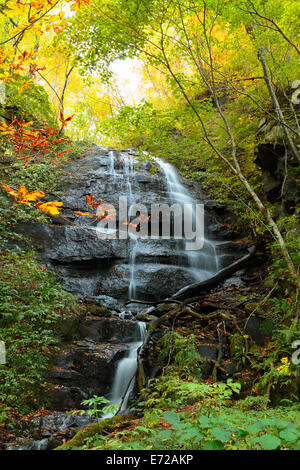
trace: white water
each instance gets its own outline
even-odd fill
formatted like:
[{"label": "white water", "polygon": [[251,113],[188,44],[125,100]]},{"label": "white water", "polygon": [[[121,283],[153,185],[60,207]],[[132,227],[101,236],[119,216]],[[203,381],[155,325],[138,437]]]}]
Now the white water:
[{"label": "white water", "polygon": [[130,253],[129,262],[130,275],[129,290],[129,299],[131,300],[135,300],[136,298],[136,288],[135,269],[135,265],[136,257],[138,249],[138,238],[136,237],[132,234],[130,234],[130,237],[132,241],[131,244],[132,245]]},{"label": "white water", "polygon": [[[184,252],[189,270],[195,277],[196,280],[200,280],[208,278],[218,271],[219,267],[218,258],[214,244],[205,238],[203,248],[197,251],[187,250]],[[193,198],[186,188],[183,185],[180,181],[177,173],[174,167],[170,164],[160,159],[156,159],[156,160],[164,174],[166,180],[170,199],[183,207],[184,204],[189,204],[192,208],[192,217],[195,218],[195,203]],[[180,253],[180,246],[178,250]]]},{"label": "white water", "polygon": [[[111,391],[111,404],[120,405],[121,407],[118,412],[125,411],[128,405],[129,398],[134,386],[137,367],[138,350],[143,343],[146,335],[146,324],[142,322],[136,322],[136,331],[132,342],[125,357],[119,361],[116,371]],[[187,251],[183,252],[182,244],[178,243],[176,254],[185,256],[187,268],[192,273],[196,280],[206,279],[214,274],[218,269],[218,259],[214,245],[205,238],[203,249],[198,251]],[[180,182],[175,169],[169,164],[159,159],[156,160],[164,174],[168,189],[168,194],[171,200],[182,205],[190,203],[194,209],[194,199]],[[130,250],[129,261],[130,279],[128,291],[129,299],[136,300],[136,289],[135,266],[139,245],[139,238],[129,231],[130,239]],[[134,180],[134,162],[132,157],[126,154],[122,154],[124,178],[129,201],[129,205],[136,203],[133,191],[132,184]],[[115,181],[116,175],[114,160],[114,151],[110,151],[110,167],[109,171]],[[107,414],[104,418],[112,417],[112,414]]]},{"label": "white water", "polygon": [[[184,250],[185,239],[178,241],[176,252],[179,258],[184,258],[185,260],[183,269],[187,269],[195,280],[203,280],[211,276],[218,271],[219,267],[218,258],[214,244],[204,238],[204,244],[202,249],[196,251],[188,250]],[[192,207],[192,218],[195,218],[195,202],[193,197],[180,181],[177,173],[174,167],[170,164],[158,158],[155,160],[162,171],[164,175],[168,190],[168,194],[171,201],[181,205],[188,204]],[[136,300],[136,281],[135,274],[136,260],[139,249],[140,239],[134,233],[129,231],[130,240],[129,245],[129,299]],[[134,176],[135,178],[134,158],[126,153],[122,153],[121,157],[123,161],[123,175],[129,206],[136,202],[136,198],[133,190]],[[109,172],[113,177],[113,184],[117,176],[115,168],[115,153],[112,149],[109,153],[110,159],[110,165]]]},{"label": "white water", "polygon": [[114,160],[114,152],[112,149],[110,152],[109,150],[110,164],[110,171],[109,169],[110,174],[115,175]]},{"label": "white water", "polygon": [[[125,357],[118,362],[111,393],[111,404],[116,405],[121,405],[121,407],[118,411],[119,413],[126,410],[129,398],[135,383],[135,377],[137,369],[137,358],[138,350],[143,343],[146,335],[146,324],[143,322],[136,322],[136,329],[133,342],[129,344],[129,348]],[[108,414],[103,417],[107,418],[112,416],[112,414]]]},{"label": "white water", "polygon": [[[136,291],[135,268],[135,264],[139,241],[138,237],[133,234],[132,232],[128,232],[130,237],[130,245],[129,266],[130,272],[129,295],[129,299],[132,300],[136,299]],[[132,157],[127,154],[122,154],[123,159],[124,163],[124,172],[127,177],[128,199],[129,206],[135,203],[135,199],[132,188],[132,184],[135,173],[134,166],[134,162]]]}]

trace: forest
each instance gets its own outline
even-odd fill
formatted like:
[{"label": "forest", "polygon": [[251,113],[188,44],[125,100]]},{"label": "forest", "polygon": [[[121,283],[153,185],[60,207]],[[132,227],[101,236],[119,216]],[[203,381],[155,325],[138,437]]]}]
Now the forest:
[{"label": "forest", "polygon": [[[121,457],[123,451],[172,451],[235,450],[250,451],[300,450],[299,206],[300,202],[300,0],[0,0],[0,450],[114,451]],[[201,248],[187,248],[196,231],[201,218]]]}]

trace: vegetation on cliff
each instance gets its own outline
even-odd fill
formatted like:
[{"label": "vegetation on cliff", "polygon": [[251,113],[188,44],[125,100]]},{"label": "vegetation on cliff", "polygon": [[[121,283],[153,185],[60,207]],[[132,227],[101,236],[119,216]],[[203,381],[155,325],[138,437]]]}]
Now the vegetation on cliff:
[{"label": "vegetation on cliff", "polygon": [[[10,426],[10,414],[13,409],[23,413],[38,407],[44,384],[43,373],[49,365],[50,353],[60,339],[57,322],[78,316],[76,300],[62,289],[55,277],[37,264],[34,253],[28,252],[29,240],[25,240],[14,231],[17,221],[32,220],[48,223],[64,209],[55,191],[65,163],[81,155],[87,145],[96,144],[138,148],[140,161],[152,154],[163,158],[175,165],[183,176],[199,183],[210,197],[228,207],[227,228],[235,230],[256,244],[259,282],[250,292],[237,292],[235,298],[223,302],[211,324],[187,316],[181,330],[162,334],[156,350],[162,373],[155,381],[143,385],[134,418],[115,430],[109,423],[105,434],[97,425],[63,448],[130,449],[277,449],[299,449],[299,364],[293,360],[293,344],[300,338],[299,315],[299,146],[300,118],[299,35],[300,3],[289,0],[165,0],[40,0],[26,3],[0,0],[0,154],[1,188],[0,200],[1,260],[0,340],[6,342],[8,363],[0,366],[0,426]],[[229,328],[238,369],[233,382],[219,381],[223,365],[215,366],[211,380],[204,379],[197,349],[203,330],[219,328],[219,320],[225,330]],[[141,78],[136,102],[123,95],[110,66],[123,59],[136,61],[136,76]],[[257,314],[265,324],[271,325],[264,344],[255,344],[241,325]],[[230,309],[241,304],[233,313],[238,315],[237,326]]]}]

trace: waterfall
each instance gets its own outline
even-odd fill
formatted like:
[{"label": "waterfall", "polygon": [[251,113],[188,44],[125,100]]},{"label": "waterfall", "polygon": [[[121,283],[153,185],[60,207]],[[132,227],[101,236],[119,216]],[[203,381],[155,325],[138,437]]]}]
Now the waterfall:
[{"label": "waterfall", "polygon": [[[137,360],[138,350],[143,343],[146,335],[146,324],[143,322],[136,322],[136,329],[133,342],[129,344],[129,348],[125,357],[119,361],[117,367],[111,391],[111,404],[118,405],[122,404],[119,412],[125,411],[127,407],[129,398],[135,383],[135,377],[137,369]],[[102,418],[107,418],[112,416],[112,414],[107,414]]]},{"label": "waterfall", "polygon": [[109,170],[110,174],[115,175],[114,160],[114,153],[116,153],[112,150],[110,151],[109,152],[110,162],[110,166]]},{"label": "waterfall", "polygon": [[[219,267],[218,257],[216,252],[215,245],[205,238],[203,248],[197,251],[187,250],[184,253],[189,270],[194,274],[196,280],[203,280],[211,276],[218,271]],[[167,185],[169,198],[174,202],[181,205],[187,204],[191,205],[192,211],[191,217],[195,218],[195,208],[194,199],[192,196],[180,181],[177,173],[174,167],[170,164],[160,159],[156,159],[165,177]],[[178,242],[178,254],[180,254],[181,248]]]},{"label": "waterfall", "polygon": [[[127,409],[129,397],[134,387],[137,368],[137,363],[138,351],[143,342],[146,335],[146,324],[142,322],[136,322],[136,328],[133,340],[129,343],[129,347],[125,357],[118,362],[110,394],[111,404],[121,405],[121,412]],[[180,263],[182,269],[187,269],[192,275],[197,280],[205,279],[213,275],[218,269],[218,259],[214,245],[209,240],[205,239],[203,249],[196,251],[183,250],[183,240],[178,240],[175,254],[179,260],[184,258],[186,267]],[[159,159],[156,159],[163,173],[167,187],[169,199],[181,205],[190,204],[193,217],[195,214],[195,208],[194,199],[180,181],[176,171],[173,166]],[[137,255],[141,241],[135,233],[129,231],[129,249],[130,251],[128,264],[130,276],[129,280],[128,295],[131,300],[137,299],[136,290],[136,281],[135,272]],[[123,161],[123,176],[125,188],[129,201],[129,205],[133,204],[137,201],[133,190],[133,186],[135,174],[133,158],[129,155],[124,153],[120,155]],[[110,151],[110,173],[115,177],[114,152]],[[110,417],[113,415],[108,413],[104,418]]]},{"label": "waterfall", "polygon": [[129,289],[129,299],[133,301],[136,297],[136,290],[135,269],[135,264],[138,246],[138,238],[136,237],[131,233],[130,232],[130,237],[133,241],[129,259],[130,278]]},{"label": "waterfall", "polygon": [[[129,264],[130,275],[129,292],[129,299],[134,300],[136,295],[135,267],[135,263],[138,246],[138,237],[133,234],[134,233],[129,232],[130,240],[130,245],[131,251],[130,249]],[[124,172],[127,177],[127,182],[129,205],[130,205],[135,203],[135,198],[132,189],[132,182],[135,174],[133,158],[127,154],[122,154],[124,162]]]}]

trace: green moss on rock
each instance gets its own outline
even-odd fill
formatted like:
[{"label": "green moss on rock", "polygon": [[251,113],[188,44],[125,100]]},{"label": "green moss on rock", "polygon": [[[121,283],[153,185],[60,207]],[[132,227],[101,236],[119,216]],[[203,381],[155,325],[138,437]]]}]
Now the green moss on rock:
[{"label": "green moss on rock", "polygon": [[[110,418],[94,423],[79,431],[71,440],[64,444],[56,448],[55,450],[71,450],[77,449],[84,445],[85,440],[96,435],[102,435],[104,431],[112,432],[116,426],[116,424],[124,423],[124,427],[129,421],[130,417],[125,415],[123,416],[117,416]],[[118,427],[119,430],[122,426]]]}]

